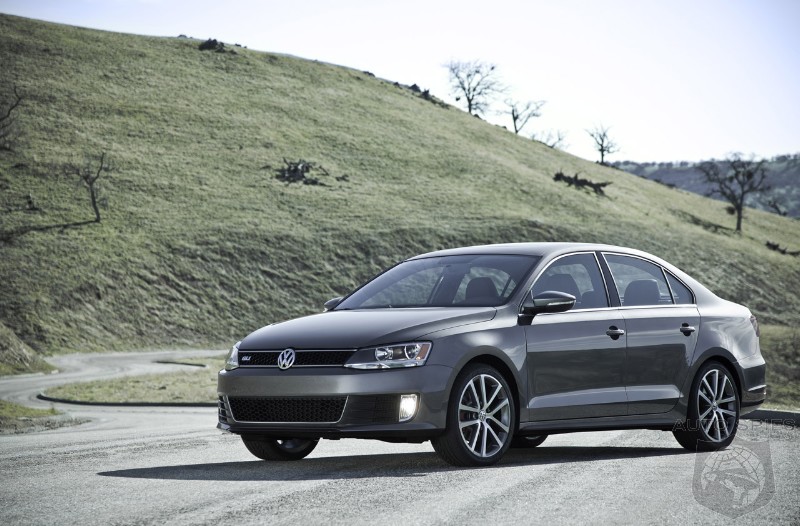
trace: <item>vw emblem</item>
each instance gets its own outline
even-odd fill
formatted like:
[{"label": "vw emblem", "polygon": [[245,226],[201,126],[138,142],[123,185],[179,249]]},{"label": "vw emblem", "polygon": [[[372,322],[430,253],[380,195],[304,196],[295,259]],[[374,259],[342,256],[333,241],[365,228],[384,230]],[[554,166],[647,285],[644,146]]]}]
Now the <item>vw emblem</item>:
[{"label": "vw emblem", "polygon": [[285,370],[289,368],[294,364],[295,360],[295,351],[291,348],[287,348],[279,354],[277,361],[277,365],[281,370]]}]

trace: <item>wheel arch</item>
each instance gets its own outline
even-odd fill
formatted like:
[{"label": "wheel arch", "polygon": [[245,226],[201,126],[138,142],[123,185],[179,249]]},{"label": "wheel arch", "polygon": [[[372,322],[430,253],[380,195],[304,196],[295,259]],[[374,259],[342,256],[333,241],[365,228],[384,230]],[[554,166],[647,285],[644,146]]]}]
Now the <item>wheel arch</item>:
[{"label": "wheel arch", "polygon": [[743,380],[740,368],[736,366],[736,361],[730,352],[722,348],[709,349],[710,350],[703,354],[701,358],[697,360],[693,369],[693,373],[688,380],[690,380],[689,387],[693,383],[698,371],[706,364],[711,361],[715,361],[720,363],[726,367],[732,373],[741,402],[743,395]]},{"label": "wheel arch", "polygon": [[683,385],[681,389],[680,397],[673,408],[673,411],[678,411],[683,421],[687,418],[689,402],[692,387],[699,371],[704,365],[710,361],[717,361],[723,365],[731,371],[741,403],[743,396],[744,382],[742,376],[742,372],[731,352],[722,347],[711,347],[702,352],[696,353],[683,381]]},{"label": "wheel arch", "polygon": [[520,417],[521,411],[520,402],[521,396],[517,379],[512,370],[501,358],[490,354],[482,354],[472,358],[465,363],[458,372],[458,374],[471,364],[481,364],[493,367],[500,372],[508,383],[511,389],[514,403],[515,415],[514,434],[518,431],[520,423]]}]

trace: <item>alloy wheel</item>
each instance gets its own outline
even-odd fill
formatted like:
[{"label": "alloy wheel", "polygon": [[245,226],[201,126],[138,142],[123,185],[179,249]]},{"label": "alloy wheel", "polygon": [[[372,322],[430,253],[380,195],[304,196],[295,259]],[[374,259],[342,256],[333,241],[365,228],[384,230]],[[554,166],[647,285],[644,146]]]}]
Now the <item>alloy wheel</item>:
[{"label": "alloy wheel", "polygon": [[511,408],[508,395],[504,386],[498,379],[488,374],[480,374],[473,377],[465,386],[460,396],[458,418],[461,439],[470,451],[475,455],[482,458],[491,457],[501,450],[509,437],[509,431],[511,424]]},{"label": "alloy wheel", "polygon": [[714,367],[704,375],[699,384],[697,402],[698,406],[699,424],[708,439],[715,442],[721,442],[725,440],[735,431],[737,418],[737,407],[736,388],[725,372]]}]

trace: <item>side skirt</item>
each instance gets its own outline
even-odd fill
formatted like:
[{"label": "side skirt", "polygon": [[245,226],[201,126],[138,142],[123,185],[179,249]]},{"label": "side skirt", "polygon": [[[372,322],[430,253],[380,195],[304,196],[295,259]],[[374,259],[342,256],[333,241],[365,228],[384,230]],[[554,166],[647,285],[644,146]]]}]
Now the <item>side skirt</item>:
[{"label": "side skirt", "polygon": [[521,423],[518,432],[519,436],[547,434],[554,434],[589,431],[640,429],[661,430],[668,431],[673,429],[676,424],[681,422],[686,418],[676,412],[672,411],[667,413],[655,415],[638,415],[588,418],[581,419],[557,420],[526,422]]}]

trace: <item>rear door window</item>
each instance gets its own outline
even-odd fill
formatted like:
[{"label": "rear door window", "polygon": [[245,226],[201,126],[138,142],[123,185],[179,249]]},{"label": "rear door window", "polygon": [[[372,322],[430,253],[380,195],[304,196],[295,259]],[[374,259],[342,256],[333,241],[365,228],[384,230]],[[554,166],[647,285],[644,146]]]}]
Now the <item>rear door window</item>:
[{"label": "rear door window", "polygon": [[663,271],[660,266],[645,260],[635,257],[612,254],[604,254],[618,292],[622,307],[672,305],[672,297]]}]

